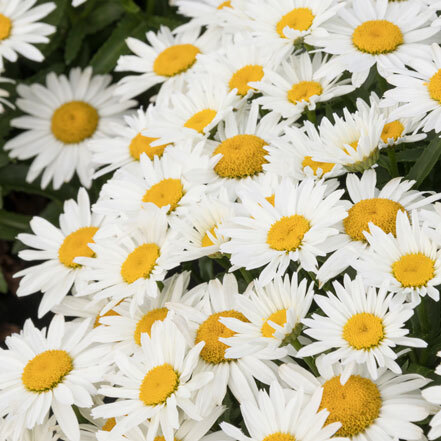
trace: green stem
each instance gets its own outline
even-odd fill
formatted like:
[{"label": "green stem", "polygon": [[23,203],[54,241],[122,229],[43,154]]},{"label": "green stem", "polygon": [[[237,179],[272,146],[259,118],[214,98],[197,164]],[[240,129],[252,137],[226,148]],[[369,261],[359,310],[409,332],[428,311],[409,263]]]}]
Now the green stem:
[{"label": "green stem", "polygon": [[395,151],[394,147],[389,147],[387,150],[390,163],[390,171],[392,175],[392,177],[398,177],[399,175],[398,165],[397,163]]},{"label": "green stem", "polygon": [[[422,333],[422,339],[427,341],[427,337],[429,336],[430,330],[430,324],[428,318],[427,308],[426,306],[427,298],[422,296],[420,305],[416,308],[416,312],[418,319],[418,321],[421,327]],[[420,357],[420,364],[425,365],[429,357],[430,353],[428,348],[426,348],[421,350]]]},{"label": "green stem", "polygon": [[155,1],[153,0],[146,0],[146,10],[147,16],[149,16],[153,15],[154,9],[155,4],[154,6]]},{"label": "green stem", "polygon": [[[298,339],[299,334],[300,334],[303,327],[301,324],[297,324],[292,333],[285,338],[283,343],[290,344],[296,351],[300,350],[302,346]],[[301,358],[307,365],[312,373],[317,377],[320,375],[317,369],[313,357],[305,357]]]},{"label": "green stem", "polygon": [[247,283],[248,284],[250,284],[253,280],[254,279],[252,275],[243,267],[239,269],[239,270],[244,279]]},{"label": "green stem", "polygon": [[315,110],[312,110],[306,109],[306,115],[309,121],[313,123],[314,124],[316,124],[316,114]]}]

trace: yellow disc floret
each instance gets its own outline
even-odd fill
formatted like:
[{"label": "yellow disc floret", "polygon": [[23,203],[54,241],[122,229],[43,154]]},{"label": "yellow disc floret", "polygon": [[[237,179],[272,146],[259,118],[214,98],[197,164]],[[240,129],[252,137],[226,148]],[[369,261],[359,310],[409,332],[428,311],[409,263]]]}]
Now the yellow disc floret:
[{"label": "yellow disc floret", "polygon": [[153,325],[156,321],[163,321],[167,317],[168,311],[167,307],[160,308],[154,309],[145,314],[138,322],[135,329],[134,335],[134,339],[137,345],[141,345],[141,333],[147,333],[150,337],[151,333],[151,329]]},{"label": "yellow disc floret", "polygon": [[404,125],[398,120],[396,120],[389,123],[385,124],[382,131],[381,138],[384,143],[388,143],[388,139],[393,139],[391,140],[396,141],[402,134],[404,130]]},{"label": "yellow disc floret", "polygon": [[225,140],[214,150],[213,155],[222,154],[222,157],[216,165],[214,169],[219,176],[225,178],[234,178],[239,179],[258,174],[263,171],[263,164],[269,162],[264,158],[268,153],[264,146],[268,144],[262,139],[254,135],[243,134],[234,136]]},{"label": "yellow disc floret", "polygon": [[296,8],[291,11],[282,17],[280,21],[276,24],[276,30],[280,37],[286,38],[283,31],[287,26],[292,29],[298,31],[304,31],[308,30],[311,26],[315,17],[312,12],[310,8]]},{"label": "yellow disc floret", "polygon": [[270,247],[275,250],[288,252],[290,251],[294,251],[301,246],[304,236],[310,228],[310,223],[303,215],[294,215],[292,216],[286,216],[275,222],[270,229],[267,236],[267,242]]},{"label": "yellow disc floret", "polygon": [[136,160],[139,161],[141,154],[145,153],[152,161],[155,155],[161,157],[167,145],[162,145],[154,147],[150,144],[159,138],[153,138],[144,136],[139,132],[132,140],[129,146],[130,155]]},{"label": "yellow disc floret", "polygon": [[94,251],[87,245],[94,242],[93,238],[99,227],[83,227],[68,235],[64,240],[58,251],[58,255],[59,261],[67,267],[72,268],[77,268],[81,266],[73,261],[77,257],[94,257]]},{"label": "yellow disc floret", "polygon": [[203,341],[206,343],[200,353],[201,358],[208,363],[215,364],[231,361],[231,360],[225,358],[225,350],[229,347],[219,340],[220,337],[225,338],[234,337],[235,333],[224,325],[219,320],[220,317],[230,317],[235,318],[244,322],[248,322],[245,316],[241,313],[234,310],[229,310],[210,315],[199,327],[196,335],[195,344]]},{"label": "yellow disc floret", "polygon": [[12,22],[9,18],[4,15],[0,13],[0,41],[9,38],[12,28]]},{"label": "yellow disc floret", "polygon": [[359,313],[352,316],[345,324],[343,330],[343,337],[349,344],[353,348],[359,350],[367,350],[378,346],[384,338],[384,328],[382,319],[370,313]]},{"label": "yellow disc floret", "polygon": [[323,89],[320,83],[315,81],[302,81],[302,82],[294,84],[287,94],[287,98],[291,103],[296,104],[303,101],[309,102],[310,98],[314,96],[322,95]]},{"label": "yellow disc floret", "polygon": [[62,105],[54,111],[51,122],[51,130],[55,138],[65,144],[77,144],[91,137],[95,132],[98,126],[99,118],[97,110],[88,103],[81,101],[72,101]]},{"label": "yellow disc floret", "polygon": [[160,254],[160,248],[154,243],[149,243],[138,246],[131,252],[122,264],[120,272],[123,279],[126,283],[130,284],[141,278],[147,279],[156,265],[157,260]]},{"label": "yellow disc floret", "polygon": [[235,72],[232,76],[229,82],[229,90],[237,89],[237,94],[244,97],[251,88],[248,84],[250,82],[256,82],[261,80],[264,75],[264,71],[262,65],[246,65]]},{"label": "yellow disc floret", "polygon": [[404,42],[403,35],[399,27],[390,21],[384,20],[371,20],[363,23],[354,30],[352,37],[352,41],[356,48],[360,51],[374,55],[379,54],[384,54],[393,52]]},{"label": "yellow disc floret", "polygon": [[323,394],[320,409],[326,408],[330,414],[325,424],[330,424],[335,422],[339,422],[343,425],[335,434],[336,437],[346,437],[350,438],[362,433],[378,418],[382,404],[381,396],[377,386],[369,379],[359,376],[352,375],[343,386],[340,382],[340,376],[334,377],[323,384]]},{"label": "yellow disc floret", "polygon": [[296,439],[293,435],[285,433],[278,432],[266,436],[263,440],[264,441],[296,441]]},{"label": "yellow disc floret", "polygon": [[431,98],[441,104],[441,69],[440,69],[432,76],[428,83],[424,83],[427,87]]},{"label": "yellow disc floret", "polygon": [[115,418],[108,418],[102,427],[101,430],[104,431],[110,432],[115,426],[116,425],[116,421]]},{"label": "yellow disc floret", "polygon": [[215,231],[216,225],[213,226],[213,227],[208,230],[208,231],[202,238],[201,243],[202,247],[214,246],[214,243],[208,235],[208,232],[212,235],[212,237],[216,239],[217,237]]},{"label": "yellow disc floret", "polygon": [[184,127],[192,129],[202,134],[204,130],[213,120],[216,117],[217,113],[214,109],[205,109],[200,111],[195,114],[185,122]]},{"label": "yellow disc floret", "polygon": [[274,336],[275,330],[270,323],[267,323],[270,321],[282,327],[284,326],[287,320],[286,315],[286,309],[281,309],[271,314],[265,321],[261,328],[261,332],[263,336],[268,338]]},{"label": "yellow disc floret", "polygon": [[426,286],[429,281],[435,276],[435,262],[427,256],[421,253],[412,253],[404,255],[397,261],[393,263],[392,268],[393,275],[403,287],[421,287]]},{"label": "yellow disc floret", "polygon": [[371,222],[382,229],[386,233],[392,233],[395,237],[396,233],[396,217],[399,210],[406,212],[405,208],[399,203],[389,199],[381,198],[374,198],[370,199],[365,199],[353,205],[348,212],[348,216],[342,221],[346,232],[352,240],[359,241],[366,241],[363,232],[369,232],[368,224]]},{"label": "yellow disc floret", "polygon": [[156,58],[153,65],[154,72],[158,75],[168,77],[172,77],[186,71],[193,66],[196,61],[196,58],[200,51],[197,47],[191,44],[179,44],[167,48],[160,53]]},{"label": "yellow disc floret", "polygon": [[184,194],[184,189],[182,183],[180,179],[176,179],[168,178],[169,179],[164,179],[156,184],[155,184],[148,189],[144,195],[142,201],[146,203],[153,203],[161,208],[165,206],[170,205],[169,214],[177,208],[179,202]]},{"label": "yellow disc floret", "polygon": [[317,175],[318,169],[322,169],[322,174],[325,174],[329,172],[334,168],[335,164],[317,161],[312,160],[312,156],[305,156],[305,157],[302,162],[302,164],[303,168],[310,167],[313,171],[314,175],[318,176]]},{"label": "yellow disc floret", "polygon": [[53,389],[73,370],[73,361],[69,354],[63,350],[48,350],[37,355],[26,364],[22,374],[22,382],[26,389],[32,392],[45,392]]},{"label": "yellow disc floret", "polygon": [[179,385],[179,376],[170,364],[164,363],[163,365],[157,366],[149,371],[145,376],[140,387],[139,394],[139,399],[147,406],[154,406],[165,403],[168,397],[170,397],[177,389]]},{"label": "yellow disc floret", "polygon": [[111,309],[110,310],[103,314],[98,314],[95,319],[93,327],[95,328],[102,325],[100,322],[100,319],[104,317],[116,316],[120,316],[119,315],[115,310]]},{"label": "yellow disc floret", "polygon": [[230,8],[232,7],[231,2],[231,0],[228,0],[223,2],[216,8],[219,10],[220,10],[226,7],[230,7]]}]

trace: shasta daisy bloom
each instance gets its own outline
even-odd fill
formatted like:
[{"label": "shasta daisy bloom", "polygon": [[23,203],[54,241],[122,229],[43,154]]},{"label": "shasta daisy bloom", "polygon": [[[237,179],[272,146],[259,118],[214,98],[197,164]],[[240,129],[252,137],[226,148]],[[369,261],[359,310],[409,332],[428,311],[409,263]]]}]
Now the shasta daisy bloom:
[{"label": "shasta daisy bloom", "polygon": [[250,285],[246,293],[238,299],[239,311],[247,318],[247,322],[243,322],[234,318],[223,318],[219,320],[230,329],[236,332],[234,336],[222,339],[229,347],[226,351],[226,358],[237,358],[250,354],[262,359],[280,359],[289,354],[295,356],[296,352],[292,344],[296,342],[301,330],[301,321],[309,311],[314,294],[312,282],[309,287],[305,278],[299,283],[297,273],[293,273],[291,280],[287,274],[284,278],[278,277],[263,288],[257,285]]},{"label": "shasta daisy bloom", "polygon": [[315,110],[317,103],[328,101],[335,97],[352,92],[354,87],[348,84],[349,80],[340,80],[342,72],[332,75],[318,77],[317,72],[329,61],[319,53],[312,57],[306,52],[301,54],[295,54],[283,61],[278,71],[268,71],[262,81],[249,83],[263,95],[255,100],[265,109],[277,112],[286,118],[299,118],[304,110]]},{"label": "shasta daisy bloom", "polygon": [[319,409],[328,409],[329,415],[325,424],[331,424],[339,421],[342,425],[335,435],[353,441],[394,441],[398,439],[410,441],[415,441],[423,439],[423,430],[414,423],[425,419],[430,414],[430,408],[422,397],[420,389],[431,382],[418,374],[409,374],[397,375],[381,367],[377,379],[372,379],[364,366],[357,366],[345,384],[341,384],[341,376],[344,369],[340,364],[328,365],[324,360],[322,356],[315,360],[321,377],[316,378],[308,371],[295,364],[285,364],[279,367],[279,373],[282,380],[295,390],[303,390],[307,395],[314,396],[318,388],[323,390]]},{"label": "shasta daisy bloom", "polygon": [[186,294],[179,303],[170,303],[166,306],[177,314],[175,322],[186,330],[187,339],[191,345],[198,345],[204,342],[204,346],[199,356],[195,372],[212,372],[214,376],[212,382],[199,391],[195,399],[196,405],[202,409],[221,404],[225,396],[228,387],[239,402],[246,400],[254,400],[257,393],[256,379],[266,384],[270,384],[276,380],[275,371],[276,367],[271,361],[261,360],[251,355],[234,359],[226,358],[227,345],[221,339],[232,337],[235,333],[219,321],[226,317],[234,318],[246,322],[246,318],[239,310],[239,300],[242,296],[238,291],[238,284],[233,274],[226,274],[222,281],[215,279],[197,286]]},{"label": "shasta daisy bloom", "polygon": [[151,331],[151,336],[144,332],[141,338],[141,352],[130,358],[120,353],[115,354],[115,362],[118,368],[118,373],[110,374],[109,378],[114,386],[102,386],[99,391],[106,396],[120,399],[115,402],[95,407],[92,412],[92,417],[118,418],[111,433],[120,436],[149,419],[150,423],[147,432],[146,439],[154,439],[160,428],[166,441],[173,441],[176,430],[179,426],[179,409],[191,418],[200,421],[209,408],[201,409],[193,403],[192,397],[195,392],[205,387],[212,379],[214,375],[210,372],[195,372],[198,356],[205,343],[201,342],[190,349],[184,337],[171,320],[154,322]]},{"label": "shasta daisy bloom", "polygon": [[205,32],[202,36],[200,27],[174,32],[162,25],[157,34],[151,31],[146,34],[148,44],[140,40],[131,37],[126,40],[127,45],[134,55],[124,55],[119,58],[116,71],[134,71],[138,75],[126,75],[118,84],[116,94],[126,98],[134,97],[156,85],[166,82],[171,84],[175,89],[180,89],[184,82],[186,75],[197,62],[197,56],[201,53],[207,53],[215,49],[218,42],[218,33]]},{"label": "shasta daisy bloom", "polygon": [[317,256],[325,256],[330,250],[327,243],[329,239],[338,234],[337,225],[347,215],[339,200],[344,191],[340,190],[325,195],[327,186],[310,178],[296,184],[285,178],[276,190],[273,205],[260,194],[241,194],[242,206],[247,215],[233,218],[228,226],[221,229],[221,233],[232,239],[221,246],[221,252],[231,253],[231,261],[235,268],[244,267],[248,269],[263,267],[259,277],[259,284],[265,285],[276,277],[284,274],[291,261],[298,262],[298,265],[308,271],[317,272]]},{"label": "shasta daisy bloom", "polygon": [[343,441],[343,438],[333,436],[342,425],[338,422],[325,425],[326,421],[329,416],[329,411],[319,407],[322,397],[322,391],[318,387],[312,397],[306,396],[303,391],[288,395],[279,383],[275,382],[270,385],[269,393],[260,389],[256,402],[249,401],[241,402],[240,407],[243,420],[250,436],[245,436],[240,429],[225,422],[221,423],[221,427],[224,432],[238,441],[293,441],[297,440],[306,441]]},{"label": "shasta daisy bloom", "polygon": [[356,365],[364,365],[373,379],[378,379],[378,367],[385,367],[397,374],[401,374],[401,368],[395,361],[398,356],[393,350],[396,346],[413,347],[427,347],[426,343],[421,339],[406,337],[409,332],[404,326],[413,314],[413,310],[405,306],[403,298],[400,302],[392,294],[388,294],[387,283],[383,283],[378,291],[373,287],[365,288],[362,279],[358,277],[352,281],[346,273],[343,285],[338,282],[333,283],[336,296],[329,291],[326,296],[317,295],[313,298],[325,315],[313,314],[311,318],[305,318],[302,323],[306,325],[305,333],[317,341],[302,347],[296,356],[300,357],[309,356],[331,350],[323,358],[323,363],[332,364],[340,360],[343,370],[340,381],[344,384],[353,373]]},{"label": "shasta daisy bloom", "polygon": [[[14,105],[7,99],[9,97],[9,93],[7,90],[0,88],[0,114],[4,112],[6,106],[12,109],[14,109]],[[14,81],[0,76],[0,83],[14,83]]]},{"label": "shasta daisy bloom", "polygon": [[17,236],[18,240],[33,249],[19,251],[19,257],[26,261],[43,261],[43,262],[25,269],[15,274],[14,277],[22,277],[17,293],[18,296],[25,296],[39,291],[43,291],[43,297],[40,303],[38,313],[40,318],[64,299],[72,287],[78,288],[80,282],[79,277],[83,268],[74,260],[80,256],[88,256],[92,258],[95,252],[88,246],[94,241],[94,237],[102,223],[102,216],[91,215],[89,198],[86,190],[82,188],[78,193],[78,201],[69,200],[64,203],[64,211],[59,218],[60,228],[57,228],[46,220],[40,217],[34,217],[30,222],[30,226],[34,234],[22,233]]},{"label": "shasta daisy bloom", "polygon": [[393,68],[400,69],[418,54],[422,53],[426,48],[423,42],[440,31],[440,26],[430,26],[434,14],[420,2],[407,2],[404,14],[402,8],[393,7],[387,0],[354,0],[337,11],[338,18],[328,27],[329,35],[316,37],[312,35],[308,40],[309,44],[321,47],[323,51],[338,56],[335,63],[321,70],[323,74],[334,71],[341,72],[344,68],[353,73],[353,83],[358,86],[364,83],[372,66],[376,65],[378,71],[381,76],[386,77]]},{"label": "shasta daisy bloom", "polygon": [[2,440],[7,441],[59,441],[59,427],[58,427],[54,416],[50,417],[46,416],[42,424],[38,424],[31,429],[24,429],[20,426],[20,422],[18,418],[5,417],[4,419],[0,418],[0,436]]},{"label": "shasta daisy bloom", "polygon": [[22,332],[6,338],[5,342],[8,349],[0,351],[0,358],[2,366],[2,374],[0,378],[0,410],[17,419],[17,424],[24,429],[31,429],[43,422],[51,409],[61,429],[70,441],[80,441],[80,433],[77,419],[72,406],[85,407],[92,407],[92,396],[97,393],[94,384],[100,381],[107,368],[101,361],[106,349],[105,347],[90,346],[91,340],[89,334],[91,321],[87,319],[79,322],[65,324],[63,316],[55,315],[47,329],[37,330],[30,320],[26,321]]},{"label": "shasta daisy bloom", "polygon": [[428,295],[436,301],[440,298],[437,286],[441,284],[441,252],[437,244],[431,240],[420,223],[417,211],[411,212],[411,221],[408,214],[400,210],[397,214],[396,223],[396,237],[372,224],[368,225],[370,232],[365,233],[366,239],[370,245],[370,250],[356,263],[356,267],[367,283],[374,286],[378,286],[384,281],[389,281],[389,289],[402,295],[418,305],[421,296]]},{"label": "shasta daisy bloom", "polygon": [[41,185],[43,189],[53,180],[53,186],[56,190],[64,183],[70,181],[76,172],[83,186],[90,187],[92,174],[91,153],[87,145],[88,141],[105,136],[109,131],[109,123],[118,120],[123,112],[134,105],[134,101],[119,102],[113,95],[115,86],[110,86],[111,76],[92,75],[92,67],[82,70],[78,68],[71,69],[68,79],[65,75],[58,76],[50,72],[46,78],[46,86],[35,84],[29,86],[21,84],[16,88],[20,97],[15,104],[27,115],[12,119],[11,125],[25,131],[8,141],[4,147],[10,157],[24,160],[35,157],[26,178],[28,182],[32,182],[42,173]]},{"label": "shasta daisy bloom", "polygon": [[[437,385],[424,389],[422,392],[424,399],[436,406],[436,414],[432,418],[430,422],[431,429],[428,435],[429,440],[433,440],[439,438],[441,435],[441,411],[440,407],[441,403],[441,386]],[[441,365],[438,365],[435,371],[436,374],[441,375]],[[436,356],[441,357],[441,352],[438,352]]]},{"label": "shasta daisy bloom", "polygon": [[51,2],[44,3],[34,7],[38,0],[29,0],[25,2],[21,0],[0,0],[0,71],[2,71],[4,66],[4,59],[14,63],[18,58],[18,54],[33,61],[41,62],[44,58],[43,54],[33,45],[40,43],[49,43],[47,36],[55,33],[55,27],[38,21],[42,19],[52,12],[56,7],[55,3]]}]

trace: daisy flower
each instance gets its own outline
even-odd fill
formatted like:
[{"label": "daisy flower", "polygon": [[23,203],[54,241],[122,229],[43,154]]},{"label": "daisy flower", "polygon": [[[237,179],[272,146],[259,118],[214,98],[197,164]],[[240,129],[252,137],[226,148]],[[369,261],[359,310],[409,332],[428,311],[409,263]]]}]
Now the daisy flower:
[{"label": "daisy flower", "polygon": [[261,360],[251,355],[233,359],[225,357],[228,346],[221,339],[232,337],[235,333],[219,321],[225,317],[235,318],[246,323],[248,319],[239,310],[239,300],[242,296],[238,291],[237,282],[233,274],[226,274],[222,281],[215,279],[203,284],[199,285],[184,296],[179,303],[168,303],[166,307],[177,313],[176,323],[186,331],[189,344],[198,346],[203,341],[204,346],[199,355],[195,373],[204,372],[210,372],[214,374],[213,381],[197,394],[195,404],[203,410],[213,405],[221,405],[228,388],[240,403],[244,400],[254,400],[257,393],[257,388],[254,378],[265,384],[270,384],[276,380],[275,371],[276,366],[268,360]]},{"label": "daisy flower", "polygon": [[328,101],[336,97],[352,92],[354,87],[348,84],[349,80],[340,80],[342,71],[335,75],[319,76],[315,73],[329,61],[319,53],[312,57],[306,52],[301,54],[295,54],[283,61],[278,71],[268,71],[262,81],[249,83],[263,95],[256,100],[264,109],[276,111],[286,118],[298,118],[306,110],[315,110],[317,103]]},{"label": "daisy flower", "polygon": [[56,7],[55,3],[49,2],[33,7],[38,0],[29,0],[25,2],[22,0],[0,0],[0,72],[4,67],[4,59],[14,63],[17,61],[19,54],[33,61],[41,62],[44,58],[43,54],[33,45],[37,43],[49,43],[47,36],[55,32],[56,28],[54,26],[39,22],[39,20],[45,17],[53,11]]},{"label": "daisy flower", "polygon": [[396,374],[401,374],[401,368],[395,361],[398,356],[392,349],[398,345],[408,347],[427,347],[426,343],[421,339],[406,337],[409,332],[404,326],[414,312],[403,304],[404,299],[397,301],[392,294],[388,294],[387,283],[383,283],[378,292],[374,287],[364,288],[362,277],[358,277],[352,281],[345,273],[343,285],[338,282],[333,284],[336,295],[328,291],[327,296],[317,295],[313,298],[325,315],[312,314],[312,318],[306,318],[301,322],[306,325],[305,333],[317,341],[307,345],[300,349],[297,356],[301,358],[332,350],[324,356],[323,363],[332,364],[340,360],[343,368],[340,381],[344,384],[352,374],[356,365],[365,365],[373,379],[378,379],[378,368],[385,367],[391,370]]},{"label": "daisy flower", "polygon": [[58,76],[50,72],[46,78],[46,86],[35,84],[29,86],[21,84],[16,88],[20,97],[15,104],[27,115],[12,119],[11,125],[25,131],[7,142],[4,147],[10,157],[24,160],[35,157],[26,178],[28,182],[32,182],[42,173],[41,187],[45,188],[52,181],[56,190],[64,183],[70,181],[76,172],[83,186],[87,187],[91,186],[92,169],[90,149],[86,146],[89,140],[107,135],[109,123],[119,120],[122,113],[134,105],[134,101],[119,102],[112,94],[116,86],[110,86],[111,76],[92,75],[92,67],[82,70],[78,68],[71,69],[68,79],[65,75]]},{"label": "daisy flower", "polygon": [[438,133],[441,131],[441,47],[437,44],[433,44],[430,51],[431,59],[427,60],[420,57],[415,61],[406,63],[414,70],[406,69],[400,69],[399,73],[387,77],[387,81],[396,87],[385,92],[381,106],[388,106],[402,104],[391,113],[391,118],[415,118],[422,119],[421,124],[422,130],[426,132],[434,130]]},{"label": "daisy flower", "polygon": [[364,83],[372,66],[376,65],[378,71],[381,76],[386,77],[392,68],[400,69],[417,55],[424,51],[426,47],[423,42],[440,31],[439,26],[430,26],[434,14],[420,2],[408,2],[404,14],[402,8],[395,7],[386,0],[353,0],[337,11],[338,18],[328,27],[329,35],[323,36],[311,36],[308,40],[308,44],[321,47],[324,52],[339,56],[334,63],[322,69],[322,73],[339,72],[345,69],[353,73],[352,81],[357,87]]},{"label": "daisy flower", "polygon": [[[430,422],[431,428],[428,435],[429,440],[433,440],[438,439],[441,435],[441,411],[440,407],[441,403],[441,386],[437,385],[424,389],[422,392],[424,399],[436,406],[436,414],[432,418]],[[438,375],[441,375],[441,365],[438,365],[434,372]],[[441,352],[438,352],[436,356],[441,357]]]},{"label": "daisy flower", "polygon": [[275,382],[270,385],[269,393],[260,389],[256,402],[249,401],[239,403],[243,420],[250,436],[246,436],[239,428],[225,422],[220,424],[223,431],[237,441],[293,441],[297,440],[308,441],[332,441],[343,441],[343,438],[333,436],[342,425],[338,422],[330,424],[325,424],[330,412],[320,407],[322,396],[322,390],[318,388],[312,397],[305,396],[302,391],[287,396],[279,383]]},{"label": "daisy flower", "polygon": [[126,75],[118,84],[116,94],[126,98],[132,98],[158,84],[171,82],[175,89],[180,89],[187,75],[196,63],[198,54],[205,53],[215,50],[218,42],[218,33],[205,32],[202,36],[200,27],[173,32],[165,26],[162,26],[157,34],[151,31],[146,34],[148,44],[131,37],[126,40],[127,45],[134,55],[121,56],[118,60],[116,71],[133,71],[139,75]]},{"label": "daisy flower", "polygon": [[[13,109],[15,108],[13,104],[8,101],[9,93],[8,91],[1,88],[0,89],[0,114],[4,112],[5,110],[5,106],[9,107],[9,108]],[[3,77],[0,76],[0,83],[14,83],[14,81],[10,79]]]},{"label": "daisy flower", "polygon": [[285,364],[279,367],[279,373],[282,380],[295,390],[303,390],[307,395],[314,396],[318,388],[323,390],[319,409],[328,409],[329,415],[325,424],[331,424],[339,421],[343,425],[336,433],[336,437],[343,437],[351,441],[394,441],[398,439],[410,441],[415,441],[423,439],[423,430],[414,423],[425,419],[430,414],[430,408],[422,397],[420,389],[431,381],[417,374],[397,375],[383,368],[379,370],[378,379],[372,379],[364,366],[357,366],[354,372],[344,384],[341,383],[341,376],[344,369],[340,364],[331,365],[324,362],[323,356],[315,360],[321,377],[316,378],[308,371],[295,364]]},{"label": "daisy flower", "polygon": [[0,351],[0,358],[2,366],[2,375],[0,381],[0,411],[5,407],[8,414],[15,418],[21,429],[32,429],[38,424],[42,424],[51,409],[59,425],[69,441],[80,441],[80,433],[77,418],[72,406],[91,407],[93,403],[91,396],[97,393],[94,384],[100,381],[107,368],[102,364],[102,358],[106,351],[105,347],[90,346],[91,340],[87,334],[90,329],[91,321],[87,319],[79,322],[65,324],[63,316],[56,315],[52,320],[46,333],[46,328],[41,331],[36,328],[30,320],[26,321],[22,332],[6,338],[5,342],[8,349]]},{"label": "daisy flower", "polygon": [[39,318],[45,315],[51,308],[60,303],[72,287],[79,288],[79,277],[83,267],[74,260],[80,256],[88,256],[92,258],[95,252],[88,246],[94,241],[94,237],[102,223],[102,217],[91,214],[88,193],[83,187],[78,193],[78,201],[71,200],[64,202],[64,210],[59,218],[60,228],[56,227],[41,217],[34,217],[30,222],[30,226],[34,234],[20,233],[17,237],[22,243],[34,249],[21,250],[18,257],[26,261],[45,261],[36,265],[27,268],[15,274],[14,277],[22,277],[17,293],[18,296],[25,296],[40,291],[44,293],[38,309]]},{"label": "daisy flower", "polygon": [[232,239],[221,246],[221,252],[231,253],[231,261],[235,268],[244,267],[248,269],[264,267],[259,276],[259,283],[264,286],[276,277],[284,274],[292,260],[307,271],[317,272],[317,256],[324,256],[329,250],[327,244],[330,238],[338,234],[337,225],[347,214],[339,202],[343,191],[339,190],[325,196],[326,185],[321,182],[316,182],[312,179],[306,179],[297,185],[285,178],[275,192],[274,206],[260,194],[241,194],[242,206],[247,215],[233,218],[228,226],[221,229],[222,234]]},{"label": "daisy flower", "polygon": [[151,335],[144,333],[141,338],[141,351],[135,356],[129,358],[121,353],[115,354],[115,362],[118,368],[118,373],[109,375],[113,386],[102,386],[99,391],[106,396],[120,399],[115,402],[95,407],[92,412],[92,416],[106,418],[119,417],[111,433],[120,436],[149,419],[146,440],[155,438],[160,428],[166,441],[173,441],[176,431],[179,427],[179,408],[192,419],[201,421],[206,413],[214,407],[202,409],[193,403],[192,396],[195,392],[205,387],[213,378],[213,372],[195,372],[199,353],[205,345],[201,342],[190,349],[184,337],[171,320],[154,322],[151,331]]},{"label": "daisy flower", "polygon": [[408,214],[401,210],[397,212],[396,225],[396,236],[387,233],[373,224],[368,225],[370,232],[365,232],[366,239],[370,245],[370,250],[354,265],[369,285],[378,286],[384,281],[388,281],[390,290],[398,293],[414,303],[418,304],[421,296],[428,295],[436,301],[440,298],[437,286],[441,284],[441,252],[436,244],[428,236],[420,225],[417,210],[411,212],[411,221]]},{"label": "daisy flower", "polygon": [[59,441],[59,435],[55,417],[53,416],[50,417],[46,416],[42,424],[38,424],[31,429],[24,429],[21,427],[19,421],[17,424],[17,418],[6,417],[3,421],[0,417],[0,436],[2,440],[7,441]]},{"label": "daisy flower", "polygon": [[230,329],[237,333],[233,336],[221,340],[230,347],[226,351],[226,358],[238,358],[251,354],[259,358],[280,359],[288,354],[295,355],[294,346],[302,328],[301,321],[308,313],[314,296],[313,283],[308,286],[306,278],[299,283],[297,273],[293,273],[291,280],[287,274],[284,278],[278,277],[263,288],[257,285],[250,285],[245,294],[238,299],[239,306],[238,310],[247,318],[247,323],[233,318],[221,318],[220,321]]}]

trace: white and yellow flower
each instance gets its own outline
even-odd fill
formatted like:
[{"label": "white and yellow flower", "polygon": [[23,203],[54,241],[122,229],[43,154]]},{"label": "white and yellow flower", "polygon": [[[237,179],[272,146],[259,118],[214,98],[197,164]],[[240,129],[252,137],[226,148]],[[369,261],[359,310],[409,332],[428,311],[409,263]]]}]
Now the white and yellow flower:
[{"label": "white and yellow flower", "polygon": [[[432,418],[430,422],[431,429],[428,434],[429,440],[433,440],[438,439],[441,435],[441,407],[440,409],[441,401],[441,388],[440,384],[435,386],[429,387],[423,390],[422,394],[425,400],[434,405],[435,410],[435,414]],[[441,375],[441,365],[438,365],[434,372],[438,375]],[[438,352],[436,356],[441,357],[441,352]],[[441,2],[440,5],[441,8]]]}]

